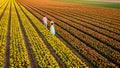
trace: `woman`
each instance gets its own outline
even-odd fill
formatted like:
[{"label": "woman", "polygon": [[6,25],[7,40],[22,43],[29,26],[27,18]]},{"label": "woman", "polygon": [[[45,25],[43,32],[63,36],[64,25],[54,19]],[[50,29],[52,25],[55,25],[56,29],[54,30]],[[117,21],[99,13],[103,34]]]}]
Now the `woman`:
[{"label": "woman", "polygon": [[43,17],[43,22],[46,27],[47,27],[47,17]]},{"label": "woman", "polygon": [[55,34],[54,22],[52,20],[50,23],[51,27],[50,25],[50,31],[54,36]]}]

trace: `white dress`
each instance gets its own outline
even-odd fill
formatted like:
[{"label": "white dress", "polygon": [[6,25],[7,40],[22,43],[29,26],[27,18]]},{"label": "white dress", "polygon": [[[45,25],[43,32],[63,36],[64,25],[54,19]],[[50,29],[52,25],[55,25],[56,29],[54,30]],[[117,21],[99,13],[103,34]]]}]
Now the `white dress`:
[{"label": "white dress", "polygon": [[55,29],[53,25],[51,25],[50,27],[50,31],[54,36],[55,34]]}]

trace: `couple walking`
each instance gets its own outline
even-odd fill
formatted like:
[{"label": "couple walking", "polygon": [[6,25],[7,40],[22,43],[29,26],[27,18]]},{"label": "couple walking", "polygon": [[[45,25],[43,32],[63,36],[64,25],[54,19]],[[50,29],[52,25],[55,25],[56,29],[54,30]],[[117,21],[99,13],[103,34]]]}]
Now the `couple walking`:
[{"label": "couple walking", "polygon": [[[54,36],[55,34],[54,22],[52,21],[50,21],[50,31]],[[47,21],[48,21],[47,17],[43,17],[43,22],[46,27],[47,27]]]}]

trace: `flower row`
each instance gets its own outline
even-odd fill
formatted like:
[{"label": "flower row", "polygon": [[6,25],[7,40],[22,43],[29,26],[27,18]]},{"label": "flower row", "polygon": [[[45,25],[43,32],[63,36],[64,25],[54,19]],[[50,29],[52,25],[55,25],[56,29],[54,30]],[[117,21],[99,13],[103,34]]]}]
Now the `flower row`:
[{"label": "flower row", "polygon": [[61,60],[61,61],[65,63],[66,67],[87,67],[85,63],[75,55],[74,55],[70,49],[65,46],[62,42],[55,37],[53,36],[52,35],[43,25],[43,24],[38,21],[40,20],[38,20],[31,14],[26,10],[23,8],[25,12],[29,15],[30,18],[34,20],[34,23],[36,26],[46,39],[47,41],[51,46],[55,52]]},{"label": "flower row", "polygon": [[12,6],[11,11],[11,21],[10,28],[11,26],[10,31],[10,39],[11,37],[10,42],[10,46],[9,44],[10,48],[10,66],[8,67],[12,68],[16,67],[21,68],[25,67],[26,68],[30,68],[30,64],[27,52],[24,42],[24,40],[22,36],[22,34],[19,23],[15,8],[14,4],[14,0],[11,0],[12,3],[11,8]]},{"label": "flower row", "polygon": [[[0,67],[2,67],[3,63],[3,61],[5,53],[5,48],[4,50],[5,46],[6,40],[5,42],[6,38],[6,35],[8,22],[8,19],[10,7],[8,3],[8,6],[7,4],[6,0],[2,2],[5,2],[6,2],[2,7],[1,5],[0,12],[1,13],[3,13],[4,8],[5,10],[6,5],[7,7],[3,15],[0,20]],[[0,1],[1,2],[3,1]]]},{"label": "flower row", "polygon": [[[31,44],[31,48],[33,52],[35,58],[37,62],[37,65],[40,67],[54,67],[52,68],[56,67],[59,68],[59,67],[56,61],[50,52],[47,48],[45,44],[43,42],[41,38],[38,34],[34,28],[30,23],[30,22],[21,9],[22,6],[20,4],[20,7],[17,3],[16,5],[17,9],[19,12],[20,18],[21,20],[27,35],[30,43]],[[27,12],[25,13],[29,14],[31,13]],[[32,20],[35,22],[35,21],[33,18]],[[24,10],[26,10],[25,8]]]}]

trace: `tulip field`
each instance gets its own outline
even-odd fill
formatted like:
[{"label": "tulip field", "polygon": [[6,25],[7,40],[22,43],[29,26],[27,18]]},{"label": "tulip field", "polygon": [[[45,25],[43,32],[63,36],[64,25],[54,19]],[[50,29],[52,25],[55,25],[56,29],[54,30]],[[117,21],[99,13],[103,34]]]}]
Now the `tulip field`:
[{"label": "tulip field", "polygon": [[[82,5],[76,4],[66,3],[53,1],[51,0],[0,0],[0,68],[119,68],[120,66],[120,10],[118,9],[107,8],[95,6]],[[54,26],[56,31],[56,35],[55,36],[51,33],[49,29],[51,20],[54,21]],[[48,19],[48,25],[47,29],[44,25],[43,26],[42,19],[45,15]]]}]

